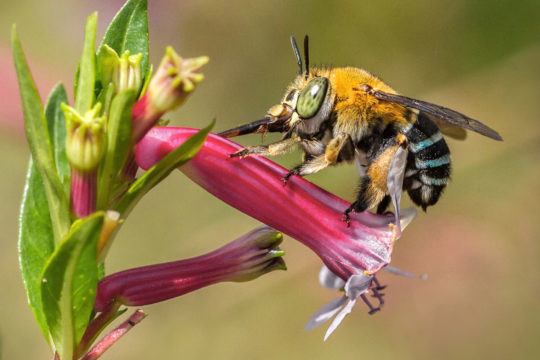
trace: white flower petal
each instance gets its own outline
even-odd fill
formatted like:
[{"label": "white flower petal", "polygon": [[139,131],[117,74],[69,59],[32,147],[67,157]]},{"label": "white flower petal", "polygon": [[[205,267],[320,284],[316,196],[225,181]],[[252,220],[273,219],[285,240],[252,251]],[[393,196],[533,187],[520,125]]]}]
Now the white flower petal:
[{"label": "white flower petal", "polygon": [[418,209],[414,206],[412,206],[401,211],[400,218],[400,222],[402,230],[406,228],[418,214]]},{"label": "white flower petal", "polygon": [[355,300],[360,294],[367,292],[372,281],[373,276],[362,274],[358,275],[351,275],[345,285],[345,290],[347,295],[351,300]]},{"label": "white flower petal", "polygon": [[344,297],[337,298],[333,300],[329,303],[325,305],[319,310],[315,313],[312,316],[308,321],[303,330],[310,330],[314,328],[327,321],[334,316],[345,303],[347,300],[347,296],[342,296]]},{"label": "white flower petal", "polygon": [[324,264],[319,273],[319,283],[323,286],[330,289],[340,289],[345,285],[345,281],[333,273],[332,273]]},{"label": "white flower petal", "polygon": [[387,183],[388,189],[395,211],[395,223],[397,227],[397,236],[400,237],[401,233],[400,210],[400,204],[401,196],[406,164],[407,162],[407,150],[399,146],[392,160],[387,178]]},{"label": "white flower petal", "polygon": [[340,324],[345,317],[347,315],[350,313],[356,302],[356,300],[350,300],[345,306],[338,314],[332,322],[327,331],[324,338],[324,341],[328,340],[327,339]]}]

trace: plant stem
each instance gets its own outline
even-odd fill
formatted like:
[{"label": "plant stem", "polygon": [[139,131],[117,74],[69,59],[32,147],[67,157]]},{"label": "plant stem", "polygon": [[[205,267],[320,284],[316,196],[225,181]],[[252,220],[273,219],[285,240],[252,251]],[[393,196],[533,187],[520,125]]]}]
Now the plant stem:
[{"label": "plant stem", "polygon": [[85,355],[80,360],[93,360],[97,359],[117,341],[137,324],[144,319],[146,315],[141,309],[137,309],[130,317],[115,329],[106,336],[97,344]]},{"label": "plant stem", "polygon": [[107,308],[91,321],[86,330],[77,348],[75,358],[77,358],[86,351],[95,340],[100,333],[115,317],[114,316],[120,307],[120,303],[112,302]]},{"label": "plant stem", "polygon": [[71,207],[74,214],[79,218],[83,218],[95,212],[96,208],[97,169],[89,172],[85,172],[77,170],[72,167],[71,176]]}]

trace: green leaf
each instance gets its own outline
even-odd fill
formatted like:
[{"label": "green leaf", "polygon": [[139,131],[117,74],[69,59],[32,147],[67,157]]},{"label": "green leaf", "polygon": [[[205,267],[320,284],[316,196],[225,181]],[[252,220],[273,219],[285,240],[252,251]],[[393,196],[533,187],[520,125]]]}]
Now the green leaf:
[{"label": "green leaf", "polygon": [[12,32],[12,44],[14,61],[20,89],[21,101],[23,109],[25,122],[25,130],[31,153],[36,168],[41,176],[47,198],[51,220],[56,242],[58,242],[67,232],[70,225],[69,204],[64,192],[64,189],[57,174],[55,164],[51,142],[49,135],[48,126],[43,110],[40,98],[30,73],[14,26]]},{"label": "green leaf", "polygon": [[20,268],[27,295],[29,305],[46,340],[49,341],[49,332],[43,309],[41,298],[41,274],[45,264],[54,250],[55,245],[48,205],[42,179],[34,164],[30,160],[20,214],[19,233],[19,240],[18,245]]},{"label": "green leaf", "polygon": [[116,51],[120,57],[127,49],[132,55],[142,53],[141,66],[141,70],[143,74],[147,73],[149,61],[148,17],[147,14],[147,0],[128,0],[116,15],[109,26],[99,47],[98,52],[99,57],[105,44],[106,44]]},{"label": "green leaf", "polygon": [[130,152],[131,144],[131,119],[132,109],[136,96],[135,90],[125,90],[116,95],[111,104],[107,126],[107,148],[99,177],[98,192],[98,199],[97,203],[98,209],[105,209],[109,206],[111,192],[117,181],[117,176],[122,168]]},{"label": "green leaf", "polygon": [[145,76],[144,81],[140,94],[141,94],[140,96],[142,97],[144,93],[145,93],[150,81],[152,73],[153,73],[153,66],[154,65],[150,64],[147,71]]},{"label": "green leaf", "polygon": [[97,254],[97,245],[104,218],[104,213],[97,213],[74,223],[71,230],[48,261],[42,275],[41,292],[43,307],[52,339],[61,359],[71,359],[74,351],[83,334],[90,319],[96,293],[98,278],[98,267],[96,262]]},{"label": "green leaf", "polygon": [[[45,115],[47,120],[49,132],[51,139],[51,143],[58,176],[64,187],[68,192],[69,191],[70,179],[70,167],[65,150],[66,136],[66,121],[60,105],[63,103],[68,103],[67,94],[63,85],[60,83],[54,87],[49,96],[45,110]],[[66,195],[69,196],[69,192]]]},{"label": "green leaf", "polygon": [[172,151],[151,168],[142,176],[134,182],[127,192],[123,195],[115,206],[115,209],[121,213],[122,218],[126,217],[138,201],[150,190],[170,174],[175,169],[189,161],[200,149],[204,143],[209,132],[215,124],[214,120],[210,125],[200,131],[196,134],[192,136],[176,149]]},{"label": "green leaf", "polygon": [[77,74],[77,89],[75,97],[75,108],[82,116],[91,109],[94,101],[95,71],[95,45],[97,21],[97,13],[95,12],[87,17],[83,50]]}]

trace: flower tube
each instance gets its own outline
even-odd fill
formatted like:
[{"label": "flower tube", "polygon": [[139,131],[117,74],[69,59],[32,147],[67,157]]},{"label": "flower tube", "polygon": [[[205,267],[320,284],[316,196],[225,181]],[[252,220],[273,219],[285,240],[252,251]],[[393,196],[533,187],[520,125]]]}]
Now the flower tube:
[{"label": "flower tube", "polygon": [[238,282],[249,281],[274,270],[285,269],[285,265],[282,257],[284,253],[278,246],[282,240],[282,235],[269,227],[263,226],[208,254],[189,259],[131,269],[109,275],[100,281],[94,306],[94,311],[101,312],[110,307],[113,303],[131,306],[138,306],[151,304],[170,299],[215,283],[229,281]]},{"label": "flower tube", "polygon": [[[372,275],[390,262],[394,243],[397,238],[397,232],[392,223],[394,216],[377,215],[367,212],[351,215],[350,228],[343,220],[343,212],[349,207],[349,203],[333,195],[300,177],[292,177],[285,186],[282,180],[288,173],[286,169],[262,157],[254,156],[241,159],[228,157],[243,147],[215,134],[210,134],[202,148],[194,158],[179,169],[196,183],[212,194],[228,204],[275,229],[288,235],[312,249],[321,259],[331,272],[346,281],[350,276],[359,274]],[[141,168],[147,169],[154,165],[164,156],[181,144],[199,130],[187,128],[158,127],[152,129],[138,144],[136,150],[136,160]],[[416,215],[416,210],[412,208],[401,213],[401,226],[405,227]]]}]

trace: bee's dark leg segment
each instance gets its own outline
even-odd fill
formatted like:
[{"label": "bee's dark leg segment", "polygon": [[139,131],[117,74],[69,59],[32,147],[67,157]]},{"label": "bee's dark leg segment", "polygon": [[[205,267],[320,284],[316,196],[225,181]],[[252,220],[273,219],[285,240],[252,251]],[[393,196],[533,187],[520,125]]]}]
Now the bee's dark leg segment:
[{"label": "bee's dark leg segment", "polygon": [[349,214],[352,212],[362,212],[366,210],[370,207],[370,202],[366,199],[368,199],[367,195],[368,187],[370,180],[368,176],[366,176],[361,179],[361,182],[357,198],[357,200],[350,205],[348,209],[345,210],[344,215],[344,220],[349,228],[350,224],[350,218]]},{"label": "bee's dark leg segment", "polygon": [[385,214],[388,207],[390,203],[391,199],[392,198],[388,195],[387,194],[379,204],[378,204],[376,212],[378,214]]},{"label": "bee's dark leg segment", "polygon": [[302,163],[301,165],[299,165],[290,170],[288,174],[283,178],[284,185],[286,185],[290,178],[294,175],[301,175],[300,172],[300,170],[303,165]]},{"label": "bee's dark leg segment", "polygon": [[364,302],[369,308],[370,310],[368,313],[371,315],[377,312],[378,311],[380,311],[380,307],[375,308],[370,302],[366,296],[364,295],[366,294],[361,294],[360,296],[361,298]]}]

